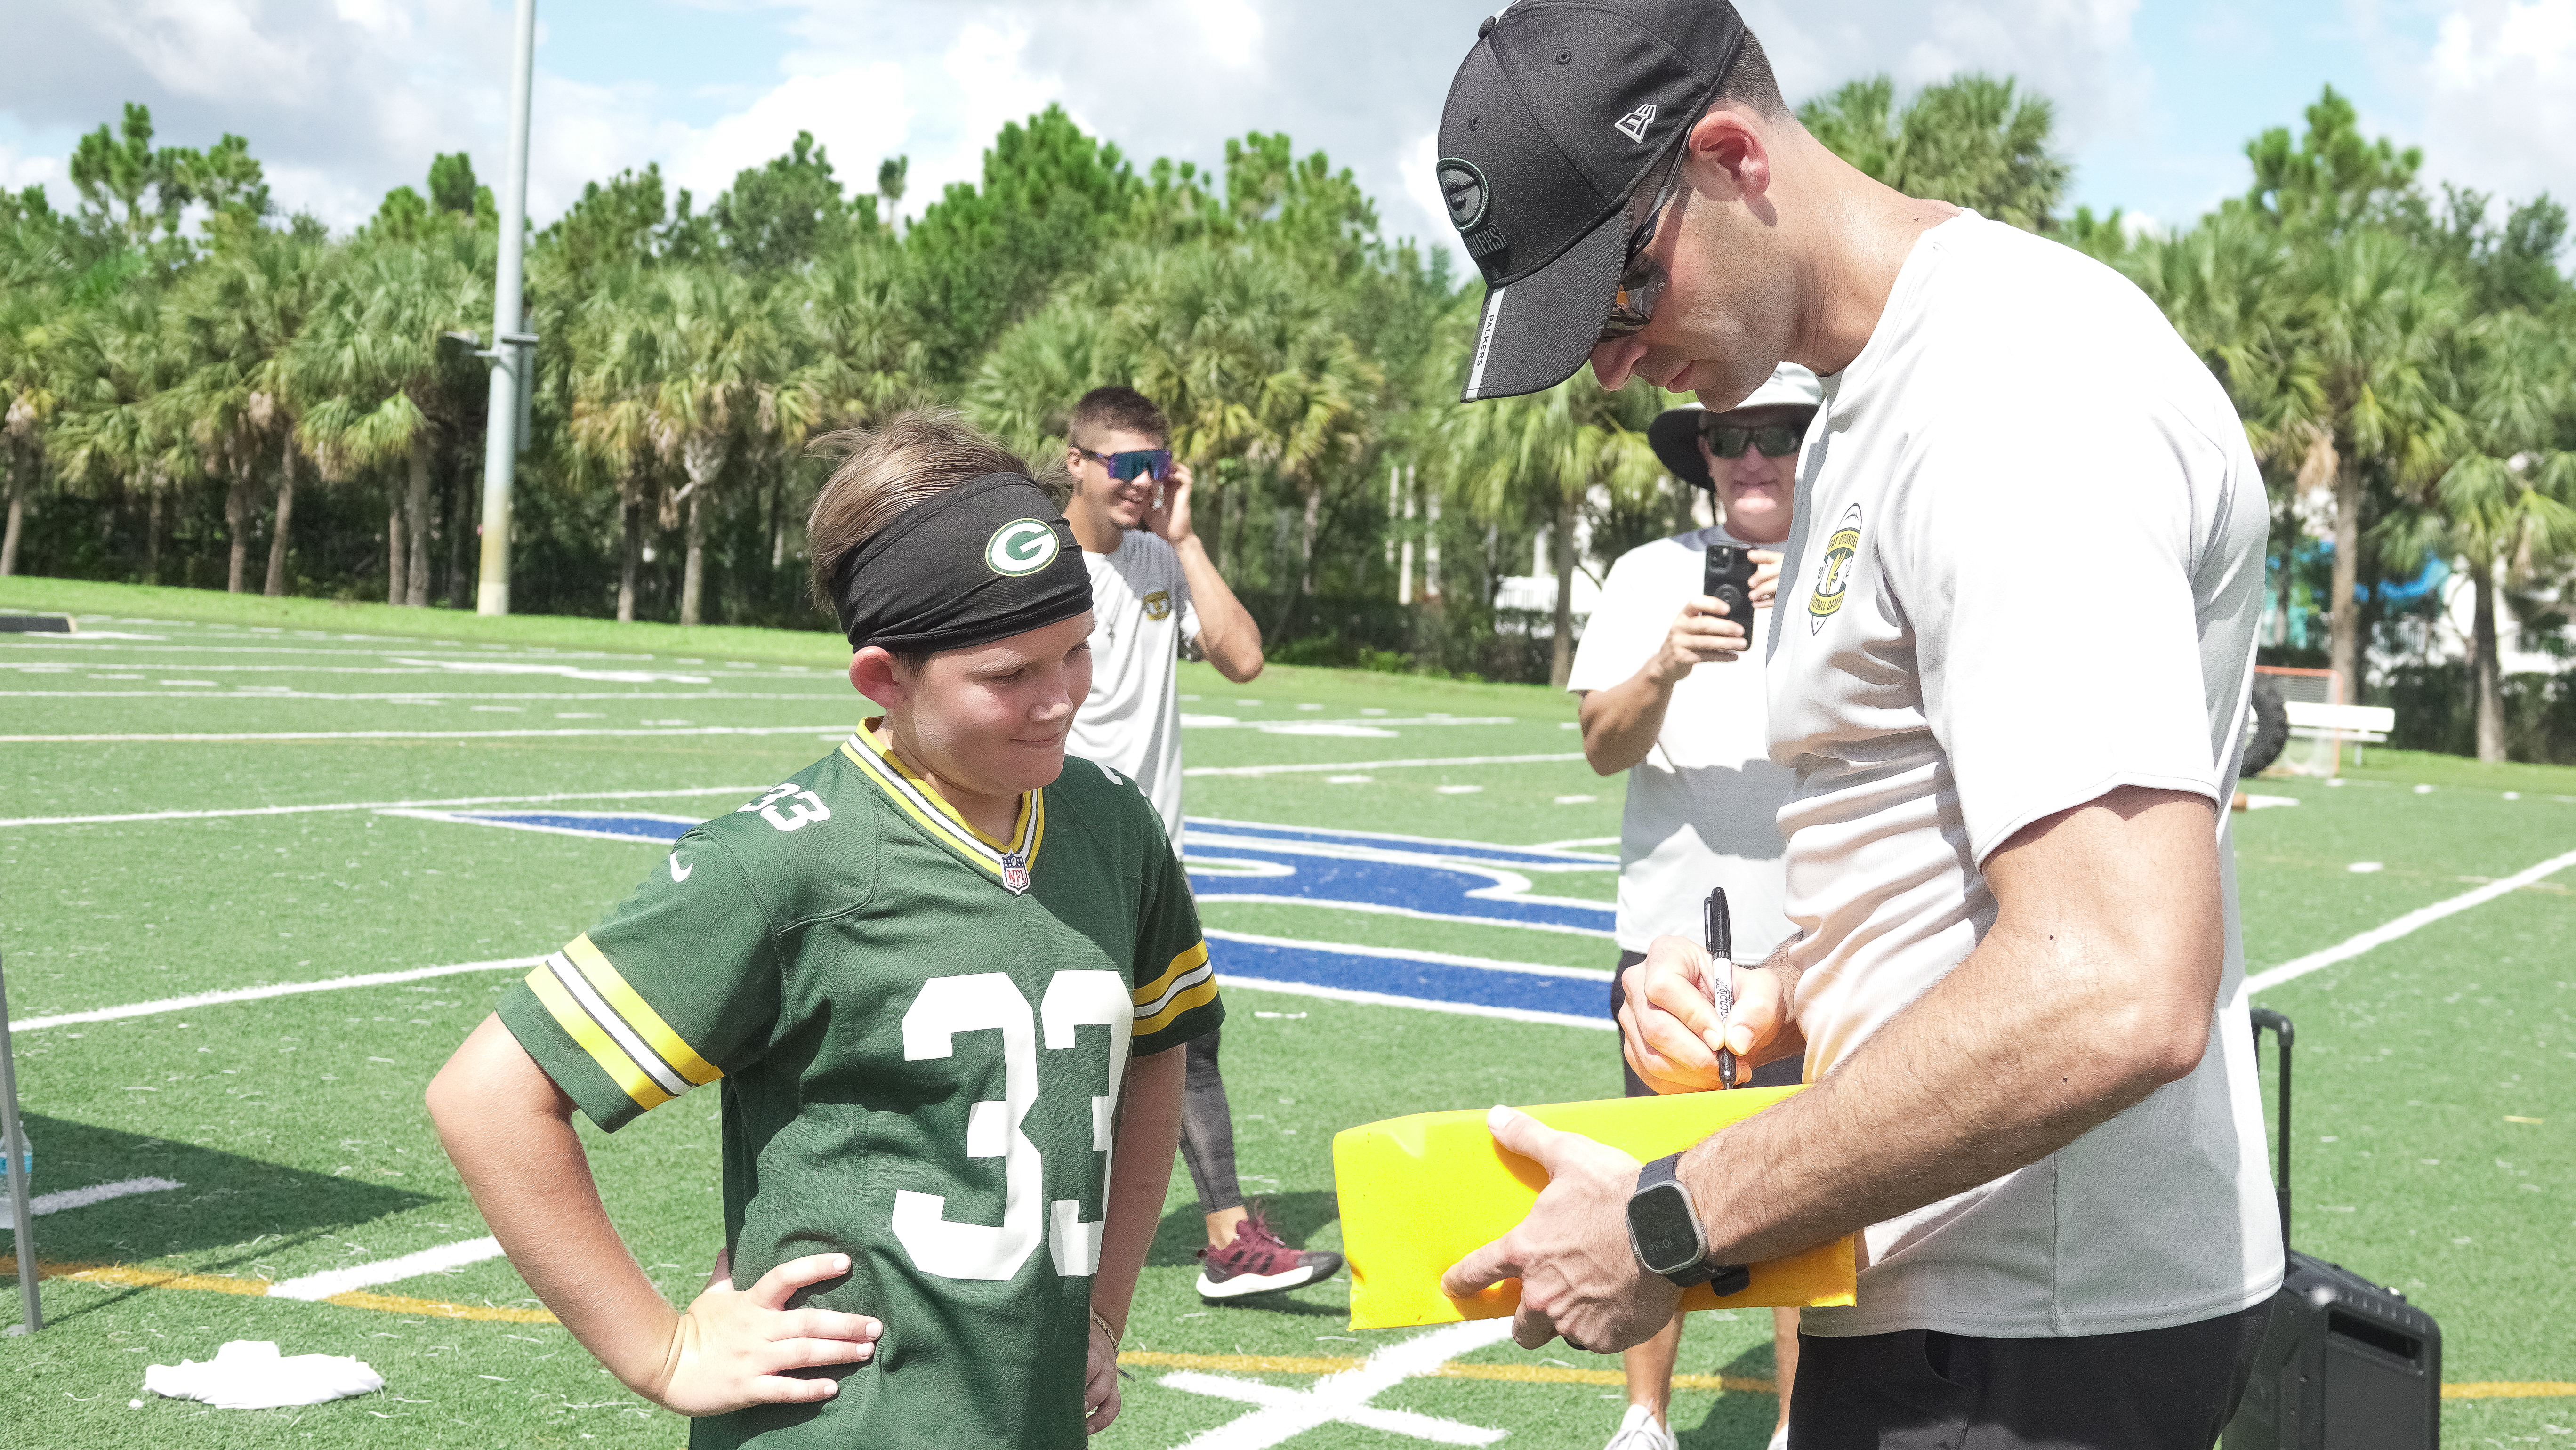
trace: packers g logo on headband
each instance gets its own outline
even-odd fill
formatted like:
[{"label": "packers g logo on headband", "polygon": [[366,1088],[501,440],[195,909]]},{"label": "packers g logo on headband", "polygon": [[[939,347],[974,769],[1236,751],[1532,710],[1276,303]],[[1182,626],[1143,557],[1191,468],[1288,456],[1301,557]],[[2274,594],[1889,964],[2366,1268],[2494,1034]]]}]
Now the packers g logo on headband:
[{"label": "packers g logo on headband", "polygon": [[1005,524],[990,537],[984,551],[985,562],[994,574],[1009,577],[1020,577],[1036,573],[1052,563],[1060,552],[1060,541],[1052,528],[1045,522],[1032,518],[1020,518]]}]

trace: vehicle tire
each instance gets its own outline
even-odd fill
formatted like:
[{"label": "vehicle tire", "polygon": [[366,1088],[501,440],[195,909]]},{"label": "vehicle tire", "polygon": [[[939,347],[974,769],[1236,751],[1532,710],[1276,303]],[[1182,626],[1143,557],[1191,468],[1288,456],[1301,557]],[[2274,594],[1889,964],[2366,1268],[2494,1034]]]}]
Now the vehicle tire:
[{"label": "vehicle tire", "polygon": [[2259,675],[2253,680],[2246,724],[2246,743],[2240,771],[2240,778],[2252,778],[2278,758],[2288,738],[2289,726],[2286,711],[2276,686],[2269,678]]}]

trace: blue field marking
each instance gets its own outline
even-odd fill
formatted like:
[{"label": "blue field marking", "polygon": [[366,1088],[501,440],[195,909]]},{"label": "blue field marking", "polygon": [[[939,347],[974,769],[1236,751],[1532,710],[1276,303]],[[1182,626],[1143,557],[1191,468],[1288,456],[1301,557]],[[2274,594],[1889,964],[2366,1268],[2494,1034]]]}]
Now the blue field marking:
[{"label": "blue field marking", "polygon": [[1570,851],[1344,830],[1320,830],[1194,818],[1185,833],[1185,854],[1194,893],[1199,900],[1304,905],[1472,924],[1495,924],[1608,939],[1616,913],[1610,903],[1534,894],[1529,872],[1615,871],[1616,859]]},{"label": "blue field marking", "polygon": [[[1613,858],[1562,849],[1193,818],[1186,837],[1190,881],[1198,900],[1295,905],[1606,937],[1616,909],[1606,903],[1535,895],[1529,873],[1616,870]],[[1612,1027],[1608,1009],[1609,971],[1209,929],[1206,934],[1221,978],[1248,987],[1370,1003],[1590,1028]],[[699,823],[695,818],[634,811],[392,809],[380,814],[602,840],[669,844]]]}]

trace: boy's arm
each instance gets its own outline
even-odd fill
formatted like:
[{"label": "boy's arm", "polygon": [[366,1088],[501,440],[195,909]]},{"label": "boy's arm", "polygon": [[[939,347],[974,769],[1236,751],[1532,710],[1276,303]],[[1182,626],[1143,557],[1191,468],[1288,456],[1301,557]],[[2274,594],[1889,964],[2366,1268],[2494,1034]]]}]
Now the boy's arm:
[{"label": "boy's arm", "polygon": [[1188,466],[1176,462],[1172,478],[1167,482],[1159,505],[1147,515],[1146,527],[1172,545],[1182,565],[1186,587],[1200,622],[1196,641],[1210,663],[1230,682],[1245,683],[1261,674],[1264,660],[1260,629],[1217,570],[1205,546],[1194,534],[1191,507],[1193,476]]},{"label": "boy's arm", "polygon": [[678,1413],[703,1416],[764,1402],[809,1402],[830,1399],[839,1389],[834,1379],[787,1376],[788,1369],[863,1362],[871,1356],[880,1327],[873,1319],[812,1308],[784,1308],[795,1288],[848,1272],[846,1255],[816,1255],[782,1264],[746,1292],[715,1283],[683,1313],[674,1310],[648,1279],[611,1225],[570,1119],[575,1106],[494,1014],[481,1023],[428,1087],[427,1104],[449,1156],[515,1270],[580,1343],[629,1388]]},{"label": "boy's arm", "polygon": [[[1170,1049],[1130,1060],[1121,1096],[1101,1252],[1092,1292],[1092,1309],[1123,1336],[1135,1288],[1165,1203],[1179,1137],[1185,1053]],[[1119,1404],[1114,1342],[1095,1325],[1090,1331],[1090,1362],[1085,1399],[1088,1432],[1097,1434],[1115,1417]]]}]

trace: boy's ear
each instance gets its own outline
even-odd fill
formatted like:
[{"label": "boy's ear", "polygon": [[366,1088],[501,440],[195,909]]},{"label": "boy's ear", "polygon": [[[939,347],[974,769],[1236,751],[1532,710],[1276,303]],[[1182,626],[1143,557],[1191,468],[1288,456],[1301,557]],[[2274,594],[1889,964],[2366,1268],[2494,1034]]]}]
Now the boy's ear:
[{"label": "boy's ear", "polygon": [[891,653],[882,647],[871,645],[858,650],[852,659],[849,677],[855,689],[872,702],[889,711],[900,709],[907,703],[911,692],[907,673],[902,671]]}]

